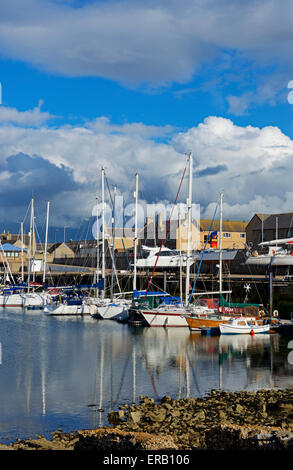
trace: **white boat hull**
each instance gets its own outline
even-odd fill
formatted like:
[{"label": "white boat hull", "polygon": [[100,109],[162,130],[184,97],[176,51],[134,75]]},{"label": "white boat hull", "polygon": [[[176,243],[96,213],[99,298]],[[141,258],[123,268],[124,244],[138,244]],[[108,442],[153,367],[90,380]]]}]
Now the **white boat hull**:
[{"label": "white boat hull", "polygon": [[69,305],[65,303],[57,303],[53,303],[45,306],[44,309],[44,313],[51,315],[94,315],[97,311],[97,307],[94,305],[81,304],[79,305]]},{"label": "white boat hull", "polygon": [[154,327],[189,327],[185,317],[181,316],[187,312],[182,308],[180,309],[170,309],[144,310],[140,310],[140,312],[149,326]]},{"label": "white boat hull", "polygon": [[24,305],[24,299],[22,295],[18,294],[10,294],[12,295],[1,294],[0,297],[0,307],[23,307]]},{"label": "white boat hull", "polygon": [[227,324],[220,324],[219,327],[221,334],[251,334],[252,332],[255,334],[264,333],[268,333],[270,329],[270,325],[256,325],[246,326],[236,325],[238,326]]},{"label": "white boat hull", "polygon": [[252,256],[246,259],[245,264],[248,265],[263,265],[282,266],[289,266],[293,265],[293,256],[289,255],[268,256],[264,255],[260,255],[255,257]]},{"label": "white boat hull", "polygon": [[114,320],[123,321],[127,320],[128,316],[128,306],[124,304],[116,304],[110,303],[107,305],[101,306],[97,306],[97,312],[100,317],[104,319],[109,319]]},{"label": "white boat hull", "polygon": [[23,295],[23,299],[24,303],[23,302],[24,307],[29,307],[31,306],[38,307],[42,308],[46,303],[49,298],[48,297],[46,294],[32,293],[28,293]]}]

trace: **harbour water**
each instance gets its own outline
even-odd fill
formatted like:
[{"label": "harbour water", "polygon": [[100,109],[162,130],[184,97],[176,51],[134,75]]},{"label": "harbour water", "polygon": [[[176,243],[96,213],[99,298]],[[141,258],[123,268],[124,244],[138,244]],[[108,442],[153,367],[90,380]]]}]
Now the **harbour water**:
[{"label": "harbour water", "polygon": [[89,429],[108,424],[107,413],[123,404],[138,403],[140,395],[148,395],[156,399],[168,394],[174,398],[203,397],[213,389],[221,389],[231,391],[270,388],[292,388],[293,384],[292,337],[276,335],[245,335],[224,337],[206,336],[190,332],[189,328],[158,328],[136,327],[105,320],[96,320],[89,317],[57,317],[47,316],[40,310],[7,309],[0,310],[0,336],[1,350],[0,373],[0,442],[5,443],[21,438],[32,437],[37,434],[46,436],[58,429],[67,432],[79,429]]}]

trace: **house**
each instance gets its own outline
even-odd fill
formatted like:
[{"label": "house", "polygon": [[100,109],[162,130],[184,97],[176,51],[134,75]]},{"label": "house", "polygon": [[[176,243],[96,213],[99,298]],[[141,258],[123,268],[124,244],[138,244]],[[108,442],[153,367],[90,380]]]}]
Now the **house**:
[{"label": "house", "polygon": [[[247,222],[241,221],[234,221],[222,220],[222,249],[244,249],[246,241],[246,232]],[[212,225],[212,220],[204,219],[200,221],[200,249],[203,249],[206,244],[206,248],[211,248],[211,239],[208,234],[214,233],[214,242],[212,247],[219,248],[219,236],[220,224],[219,220],[214,220]],[[207,239],[208,241],[207,246],[206,243]]]},{"label": "house", "polygon": [[290,213],[262,214],[258,213],[254,215],[247,225],[246,230],[246,240],[248,245],[252,247],[252,249],[256,249],[259,243],[263,241],[268,241],[278,239],[289,238],[293,236],[293,213],[289,212]]},{"label": "house", "polygon": [[[187,251],[187,235],[188,225],[187,216],[179,225],[179,220],[171,220],[169,224],[158,217],[155,224],[153,218],[148,218],[145,227],[145,233],[144,244],[148,246],[160,246],[162,240],[166,239],[164,245],[172,249]],[[191,250],[201,250],[205,248],[219,248],[219,220],[214,221],[212,225],[212,220],[203,219],[199,221],[192,219],[191,226]],[[246,240],[246,228],[247,222],[235,221],[222,221],[222,249],[244,249]],[[211,241],[211,234],[213,234],[213,238]]]},{"label": "house", "polygon": [[[9,232],[6,233],[5,229],[0,235],[0,240],[2,244],[7,243],[21,247],[21,235],[19,234],[12,234]],[[28,249],[30,242],[30,236],[27,234],[23,234],[23,241],[24,247],[27,247]]]},{"label": "house", "polygon": [[5,271],[8,264],[12,273],[17,273],[21,272],[22,266],[26,266],[27,262],[27,251],[24,247],[23,251],[17,246],[10,243],[5,243],[1,245],[0,256],[0,270]]},{"label": "house", "polygon": [[50,262],[54,262],[54,260],[59,259],[70,258],[74,258],[75,254],[73,250],[65,243],[63,242],[59,242],[61,243],[55,243],[49,247],[47,251],[49,256],[47,259]]}]

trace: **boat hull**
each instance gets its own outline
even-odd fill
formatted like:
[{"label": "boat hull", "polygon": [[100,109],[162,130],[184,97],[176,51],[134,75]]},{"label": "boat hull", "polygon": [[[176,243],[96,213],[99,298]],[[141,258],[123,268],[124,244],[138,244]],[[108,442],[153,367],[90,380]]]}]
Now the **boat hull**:
[{"label": "boat hull", "polygon": [[87,304],[73,305],[61,304],[51,303],[53,304],[46,305],[44,308],[44,313],[48,314],[49,315],[94,315],[97,311],[97,307],[94,305],[85,305]]},{"label": "boat hull", "polygon": [[250,334],[253,332],[254,334],[269,333],[270,327],[269,325],[245,326],[236,326],[222,323],[219,325],[220,333],[223,334]]},{"label": "boat hull", "polygon": [[148,325],[152,327],[189,327],[185,317],[183,316],[184,312],[183,310],[175,311],[177,310],[169,310],[171,311],[165,310],[140,310],[140,312],[143,317]]},{"label": "boat hull", "polygon": [[218,319],[212,319],[197,317],[198,318],[186,317],[186,320],[189,327],[192,331],[199,331],[206,328],[218,328],[220,323],[224,323],[229,320],[226,320],[226,321],[220,318]]},{"label": "boat hull", "polygon": [[23,307],[24,305],[24,299],[22,295],[17,294],[7,295],[4,294],[0,295],[0,307]]},{"label": "boat hull", "polygon": [[97,312],[98,316],[104,319],[108,319],[120,321],[126,321],[128,317],[128,308],[126,305],[122,304],[113,304],[109,304],[104,306],[97,306]]},{"label": "boat hull", "polygon": [[257,257],[250,256],[245,262],[246,265],[263,265],[282,266],[292,266],[293,264],[293,256],[291,255],[268,256],[267,256],[265,255],[261,255]]},{"label": "boat hull", "polygon": [[23,296],[24,298],[24,304],[23,302],[24,307],[38,307],[42,308],[45,304],[48,299],[46,295],[45,294],[31,293],[32,294],[28,293]]},{"label": "boat hull", "polygon": [[[186,320],[190,329],[193,331],[199,331],[203,329],[210,328],[218,328],[221,323],[225,324],[234,318],[236,317],[232,315],[228,316],[220,316],[217,318],[210,318],[202,316],[196,316],[194,317],[190,316],[186,316]],[[254,321],[256,317],[247,317],[245,318],[249,321]],[[238,319],[239,315],[237,315]]]}]

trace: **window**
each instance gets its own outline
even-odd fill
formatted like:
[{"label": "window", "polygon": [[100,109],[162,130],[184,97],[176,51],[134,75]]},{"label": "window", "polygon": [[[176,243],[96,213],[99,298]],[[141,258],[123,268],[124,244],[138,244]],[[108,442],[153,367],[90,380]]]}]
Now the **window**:
[{"label": "window", "polygon": [[240,238],[245,238],[246,236],[246,234],[244,233],[240,233]]},{"label": "window", "polygon": [[231,234],[229,233],[223,233],[224,238],[231,238]]}]

